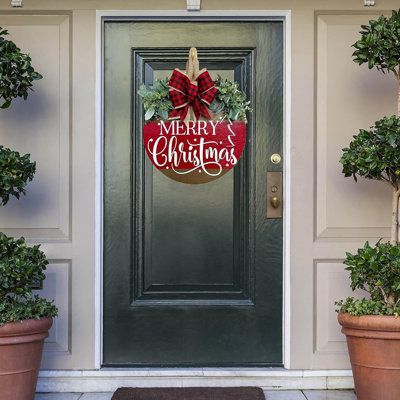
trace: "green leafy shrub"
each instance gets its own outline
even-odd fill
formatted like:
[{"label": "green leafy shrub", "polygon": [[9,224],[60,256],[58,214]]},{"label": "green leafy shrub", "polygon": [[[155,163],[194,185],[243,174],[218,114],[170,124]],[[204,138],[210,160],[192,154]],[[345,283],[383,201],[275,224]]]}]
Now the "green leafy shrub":
[{"label": "green leafy shrub", "polygon": [[343,153],[339,162],[343,165],[343,174],[347,177],[353,176],[356,181],[358,176],[383,182],[391,187],[392,193],[392,222],[391,243],[396,244],[399,239],[399,209],[400,187],[400,117],[396,116],[384,117],[373,125],[370,130],[361,129],[357,135],[353,136],[353,139],[348,147],[343,149]]},{"label": "green leafy shrub", "polygon": [[41,283],[45,278],[44,272],[48,263],[44,253],[40,249],[40,245],[28,246],[23,238],[16,239],[7,236],[3,233],[0,233],[0,323],[12,322],[24,319],[38,318],[57,315],[57,309],[52,303],[31,294],[33,284]]},{"label": "green leafy shrub", "polygon": [[382,301],[369,299],[355,299],[352,297],[348,297],[346,300],[342,300],[335,303],[337,307],[338,307],[336,311],[339,312],[348,313],[354,316],[373,315],[380,315],[393,316],[398,317],[400,314],[400,307],[396,306],[396,307],[389,306]]},{"label": "green leafy shrub", "polygon": [[22,156],[17,152],[4,147],[0,145],[0,205],[5,205],[9,200],[11,195],[19,199],[21,194],[25,194],[25,187],[28,181],[33,179],[36,169],[36,163],[30,161],[30,155],[26,154]]},{"label": "green leafy shrub", "polygon": [[[15,239],[0,232],[0,325],[10,322],[14,322],[27,319],[39,319],[45,317],[53,317],[57,315],[57,309],[53,303],[32,294],[32,285],[41,283],[45,278],[44,272],[48,263],[44,254],[40,249],[40,245],[28,246],[23,238]],[[4,39],[8,32],[0,27],[0,98],[3,102],[0,108],[6,108],[10,106],[13,99],[17,97],[27,98],[28,90],[32,88],[32,82],[43,77],[31,67],[31,59],[28,54],[23,54],[13,42]],[[22,155],[0,145],[0,205],[6,205],[12,195],[18,199],[21,194],[25,194],[25,187],[28,181],[32,180],[36,170],[36,163],[30,161],[30,154]]]},{"label": "green leafy shrub", "polygon": [[31,64],[31,59],[29,55],[22,53],[15,43],[5,38],[8,34],[8,31],[3,29],[0,26],[0,97],[3,101],[0,108],[8,108],[11,104],[13,99],[20,97],[26,99],[28,96],[28,91],[32,89],[33,81],[41,79],[42,75],[35,71]]},{"label": "green leafy shrub", "polygon": [[350,272],[351,286],[352,290],[359,289],[364,290],[370,294],[370,299],[356,300],[352,298],[345,299],[346,301],[337,303],[340,307],[340,311],[348,312],[354,315],[361,315],[357,313],[394,315],[398,313],[400,305],[400,244],[393,245],[389,243],[378,242],[375,246],[371,246],[367,241],[362,249],[358,249],[357,254],[346,253],[346,258],[344,263],[347,267],[345,269]]},{"label": "green leafy shrub", "polygon": [[[344,148],[340,161],[343,167],[343,173],[345,177],[353,177],[357,182],[357,177],[376,180],[384,183],[392,189],[392,220],[391,239],[390,243],[378,242],[375,246],[371,246],[368,242],[354,254],[348,253],[344,262],[350,274],[352,290],[363,289],[371,295],[369,299],[355,299],[351,297],[336,303],[340,312],[345,312],[355,315],[391,315],[398,316],[400,312],[400,259],[399,226],[400,170],[400,89],[397,101],[398,111],[398,116],[384,117],[375,123],[370,130],[361,129],[358,134],[354,136],[348,148]],[[367,62],[369,69],[376,68],[384,73],[393,73],[400,86],[400,11],[393,11],[391,17],[382,16],[375,20],[371,20],[368,25],[362,25],[361,37],[354,45],[353,61],[360,65]]]},{"label": "green leafy shrub", "polygon": [[33,296],[29,298],[16,299],[11,297],[0,298],[0,325],[7,323],[20,321],[30,319],[39,319],[47,317],[56,317],[58,313],[56,306],[53,303],[41,298],[37,296]]},{"label": "green leafy shrub", "polygon": [[28,246],[23,238],[15,239],[0,232],[0,298],[9,295],[25,296],[31,294],[31,284],[42,282],[45,278],[44,272],[48,263],[44,254],[40,249],[40,245]]},{"label": "green leafy shrub", "polygon": [[361,176],[366,178],[385,181],[393,186],[398,187],[400,180],[400,117],[394,116],[389,117],[384,117],[378,121],[368,130],[361,129],[358,134],[354,136],[348,148],[344,148],[340,162],[343,166],[343,172],[346,177],[353,176],[357,182],[357,176]]},{"label": "green leafy shrub", "polygon": [[393,11],[391,17],[380,16],[377,20],[371,20],[368,25],[361,25],[361,38],[353,45],[356,49],[353,54],[354,61],[360,65],[366,63],[369,69],[376,68],[384,73],[392,72],[398,77],[398,67],[400,60],[400,10],[398,11]]}]

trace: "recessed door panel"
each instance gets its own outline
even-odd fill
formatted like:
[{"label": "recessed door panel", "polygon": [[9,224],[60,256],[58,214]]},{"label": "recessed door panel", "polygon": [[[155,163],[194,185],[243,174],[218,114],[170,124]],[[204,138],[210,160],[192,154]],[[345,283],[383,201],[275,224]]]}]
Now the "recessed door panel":
[{"label": "recessed door panel", "polygon": [[[248,175],[250,171],[246,166],[247,159],[251,157],[252,147],[248,146],[244,156],[236,167],[217,180],[198,185],[184,184],[170,179],[153,167],[146,155],[142,141],[143,114],[140,102],[136,95],[137,89],[144,82],[148,85],[171,74],[175,67],[185,68],[188,52],[187,48],[139,49],[135,48],[132,53],[133,74],[136,80],[132,92],[132,103],[135,102],[134,132],[139,133],[135,138],[135,184],[136,214],[141,220],[135,224],[135,253],[138,257],[134,266],[133,303],[143,305],[145,301],[171,303],[182,301],[195,305],[199,303],[218,304],[242,301],[251,302],[250,276],[253,266],[253,254],[248,254],[254,234],[249,242],[249,233],[252,229],[248,223],[249,204],[240,200],[250,189]],[[198,48],[202,68],[207,68],[214,80],[218,75],[237,81],[251,99],[254,93],[251,78],[251,67],[254,62],[254,50],[233,48]],[[144,197],[140,198],[140,191],[144,191]],[[249,126],[253,122],[250,115]]]}]

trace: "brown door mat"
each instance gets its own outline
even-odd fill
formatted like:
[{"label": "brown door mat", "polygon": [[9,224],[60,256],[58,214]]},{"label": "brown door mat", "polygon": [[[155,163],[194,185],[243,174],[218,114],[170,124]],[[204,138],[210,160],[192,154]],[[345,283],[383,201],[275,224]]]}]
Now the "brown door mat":
[{"label": "brown door mat", "polygon": [[119,388],[113,395],[112,400],[266,400],[262,388],[252,387],[186,387],[184,388]]}]

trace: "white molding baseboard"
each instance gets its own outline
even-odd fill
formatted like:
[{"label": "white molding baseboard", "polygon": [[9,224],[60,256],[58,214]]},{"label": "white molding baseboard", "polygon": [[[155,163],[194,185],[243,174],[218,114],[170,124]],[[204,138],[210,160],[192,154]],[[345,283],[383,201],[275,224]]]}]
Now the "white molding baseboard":
[{"label": "white molding baseboard", "polygon": [[286,370],[281,368],[261,369],[253,368],[241,369],[197,368],[191,369],[130,369],[76,370],[40,370],[37,388],[37,392],[111,392],[120,387],[175,387],[208,386],[224,387],[229,386],[255,386],[270,390],[334,389],[350,389],[354,388],[351,370]]}]

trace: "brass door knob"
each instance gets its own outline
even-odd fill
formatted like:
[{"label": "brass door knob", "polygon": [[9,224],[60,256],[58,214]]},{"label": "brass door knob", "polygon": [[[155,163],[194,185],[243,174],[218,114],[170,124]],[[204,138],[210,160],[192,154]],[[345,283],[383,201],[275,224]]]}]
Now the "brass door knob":
[{"label": "brass door knob", "polygon": [[278,208],[280,205],[280,199],[277,197],[275,196],[271,198],[270,202],[272,207],[274,208]]},{"label": "brass door knob", "polygon": [[266,196],[265,200],[266,210],[266,218],[271,219],[282,218],[283,192],[282,188],[283,182],[283,176],[282,172],[267,172],[266,187]]},{"label": "brass door knob", "polygon": [[271,155],[270,159],[273,164],[279,164],[281,162],[281,158],[280,154],[276,153],[275,153]]}]

